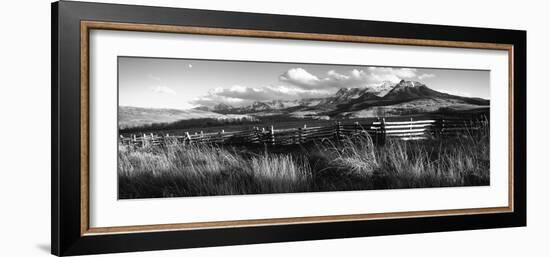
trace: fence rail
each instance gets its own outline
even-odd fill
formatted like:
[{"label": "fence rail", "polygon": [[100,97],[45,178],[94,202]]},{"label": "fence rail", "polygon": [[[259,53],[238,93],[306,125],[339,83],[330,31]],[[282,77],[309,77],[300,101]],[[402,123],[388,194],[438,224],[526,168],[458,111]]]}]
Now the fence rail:
[{"label": "fence rail", "polygon": [[387,138],[395,138],[403,140],[423,140],[442,137],[458,136],[478,130],[489,124],[486,120],[478,119],[474,120],[462,119],[437,119],[415,120],[411,119],[407,121],[387,121],[383,119],[368,123],[343,124],[337,121],[333,125],[312,127],[305,126],[298,128],[276,129],[272,126],[265,128],[255,127],[249,130],[239,131],[223,131],[208,133],[198,132],[192,133],[186,132],[182,135],[156,135],[152,133],[127,136],[120,136],[120,142],[125,145],[141,147],[152,146],[174,143],[192,144],[197,143],[236,144],[253,144],[282,145],[301,144],[312,141],[328,139],[333,140],[340,140],[346,137],[354,137],[369,134],[377,144],[384,144]]}]

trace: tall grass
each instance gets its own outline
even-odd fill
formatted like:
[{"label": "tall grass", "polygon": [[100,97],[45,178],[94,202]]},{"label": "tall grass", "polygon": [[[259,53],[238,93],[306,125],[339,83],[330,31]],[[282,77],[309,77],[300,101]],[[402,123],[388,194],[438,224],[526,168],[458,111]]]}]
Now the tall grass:
[{"label": "tall grass", "polygon": [[368,136],[348,138],[338,142],[327,141],[288,149],[280,153],[266,149],[256,151],[228,146],[223,147],[205,144],[183,145],[173,144],[161,147],[136,148],[120,145],[118,157],[119,198],[139,198],[247,194],[335,191],[381,189],[489,185],[489,141],[488,126],[479,131],[471,131],[460,137],[420,141],[411,141],[390,140],[383,146],[376,146]]},{"label": "tall grass", "polygon": [[282,155],[265,153],[246,157],[234,149],[227,149],[209,145],[172,145],[161,148],[147,148],[131,149],[126,146],[120,146],[118,156],[119,198],[159,197],[241,194],[296,192],[309,191],[309,177],[311,173],[307,162],[290,155]]}]

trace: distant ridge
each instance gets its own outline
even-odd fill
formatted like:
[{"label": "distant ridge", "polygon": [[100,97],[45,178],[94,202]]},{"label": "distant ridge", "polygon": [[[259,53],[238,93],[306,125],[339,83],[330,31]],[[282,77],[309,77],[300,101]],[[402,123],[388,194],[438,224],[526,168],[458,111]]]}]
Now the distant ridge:
[{"label": "distant ridge", "polygon": [[199,119],[233,120],[236,119],[254,119],[253,117],[246,115],[235,115],[231,114],[227,115],[217,113],[199,109],[198,108],[185,110],[161,108],[148,108],[140,107],[118,106],[118,125],[119,129],[129,128],[159,123],[172,123],[180,120]]}]

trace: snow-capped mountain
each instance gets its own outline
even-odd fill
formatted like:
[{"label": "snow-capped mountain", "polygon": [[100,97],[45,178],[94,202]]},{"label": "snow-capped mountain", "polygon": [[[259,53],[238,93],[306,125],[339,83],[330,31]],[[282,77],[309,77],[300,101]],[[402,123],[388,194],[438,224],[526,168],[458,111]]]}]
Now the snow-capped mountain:
[{"label": "snow-capped mountain", "polygon": [[295,116],[312,115],[324,115],[335,116],[340,114],[360,111],[376,107],[376,108],[392,106],[413,106],[402,104],[407,102],[424,103],[430,103],[431,109],[437,108],[437,106],[448,107],[449,105],[488,106],[489,100],[478,98],[471,98],[447,94],[431,89],[424,84],[416,81],[411,81],[401,80],[400,82],[394,83],[387,81],[380,84],[354,88],[341,88],[334,95],[324,98],[308,98],[297,100],[283,100],[257,101],[248,106],[236,107],[224,104],[219,104],[211,108],[203,107],[198,107],[195,109],[224,114],[248,114],[253,115],[257,113],[267,114],[272,113],[282,114],[287,113]]},{"label": "snow-capped mountain", "polygon": [[426,97],[436,96],[439,92],[430,89],[422,83],[414,81],[408,81],[402,80],[393,87],[384,97],[387,100],[395,100],[404,99],[402,100],[413,98]]},{"label": "snow-capped mountain", "polygon": [[390,81],[386,81],[380,84],[370,86],[371,90],[370,92],[380,97],[383,97],[396,86],[396,83],[394,83]]},{"label": "snow-capped mountain", "polygon": [[366,94],[373,95],[379,97],[383,97],[397,85],[397,84],[389,81],[385,81],[384,83],[371,85],[359,88],[342,88],[336,92],[334,97],[336,102],[338,102],[355,99],[362,97]]},{"label": "snow-capped mountain", "polygon": [[466,103],[478,105],[489,105],[489,100],[479,98],[475,98],[458,96],[440,92],[435,90],[431,89],[424,84],[414,81],[408,81],[402,80],[390,91],[383,97],[383,100],[388,101],[407,101],[419,99],[453,99],[462,101]]}]

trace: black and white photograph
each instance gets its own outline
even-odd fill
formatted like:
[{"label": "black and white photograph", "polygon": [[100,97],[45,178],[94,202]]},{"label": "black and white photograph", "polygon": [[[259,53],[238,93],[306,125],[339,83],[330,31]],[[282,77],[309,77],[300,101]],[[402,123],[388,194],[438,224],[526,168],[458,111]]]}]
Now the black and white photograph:
[{"label": "black and white photograph", "polygon": [[324,257],[405,256],[409,257],[524,256],[528,253],[548,253],[550,173],[545,171],[550,135],[548,69],[550,41],[548,9],[543,1],[479,1],[448,3],[434,0],[414,1],[306,1],[284,0],[273,1],[75,0],[5,1],[2,45],[3,89],[0,102],[2,112],[2,204],[0,256],[123,256]]},{"label": "black and white photograph", "polygon": [[490,186],[489,112],[490,108],[490,72],[486,70],[470,70],[406,67],[382,67],[378,66],[188,59],[118,56],[118,199],[313,192],[476,186]]}]

